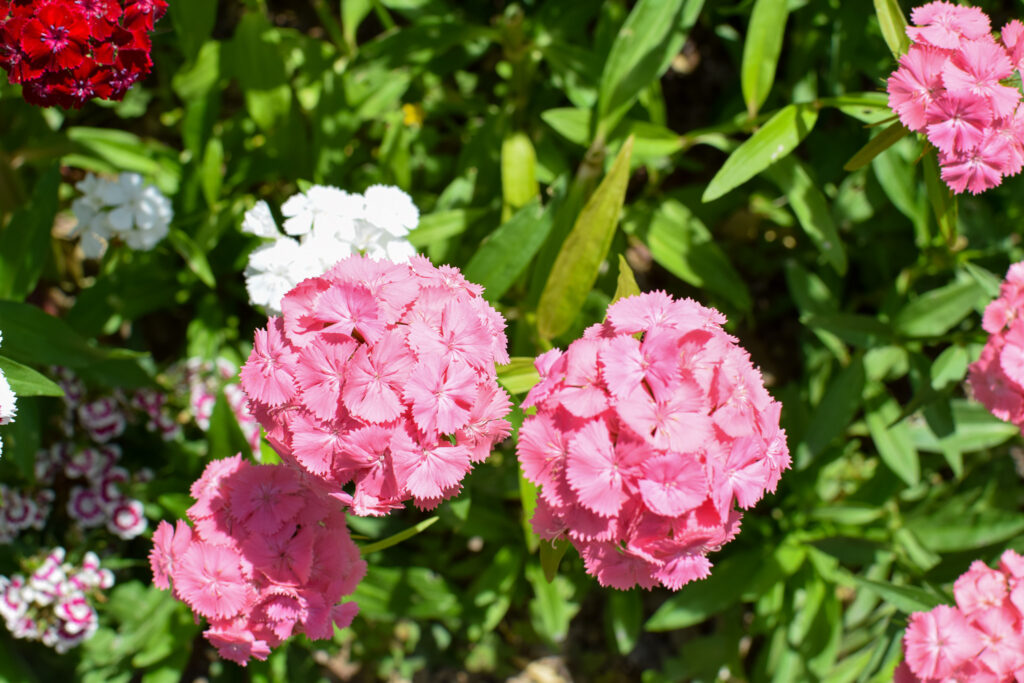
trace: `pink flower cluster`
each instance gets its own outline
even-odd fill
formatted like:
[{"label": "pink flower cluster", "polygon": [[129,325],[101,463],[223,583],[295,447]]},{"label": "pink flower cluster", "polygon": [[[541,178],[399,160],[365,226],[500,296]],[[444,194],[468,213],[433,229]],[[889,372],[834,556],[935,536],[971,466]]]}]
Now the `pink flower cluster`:
[{"label": "pink flower cluster", "polygon": [[987,306],[982,321],[983,329],[990,335],[979,359],[969,366],[968,382],[976,398],[980,401],[997,417],[1024,429],[1024,315],[1024,261],[1011,266],[1000,288],[1000,296]]},{"label": "pink flower cluster", "polygon": [[900,58],[900,66],[888,79],[889,103],[907,129],[924,133],[939,152],[942,178],[954,192],[970,191],[975,194],[1000,184],[1003,177],[1017,174],[1024,166],[1024,109],[1020,108],[1021,91],[1009,81],[1024,68],[1024,23],[1014,20],[1003,26],[999,41],[992,37],[989,17],[979,8],[961,6],[942,1],[935,1],[914,9],[910,15],[914,24],[906,29],[913,42],[908,52]]},{"label": "pink flower cluster", "polygon": [[[287,294],[282,302],[282,318],[270,317],[267,327],[256,331],[254,349],[241,372],[241,384],[270,441],[285,460],[314,476],[326,492],[349,505],[356,515],[383,515],[411,498],[420,508],[430,508],[456,493],[472,464],[486,459],[495,443],[508,436],[510,425],[503,417],[511,410],[508,397],[496,382],[495,363],[508,363],[503,318],[481,296],[482,288],[465,280],[456,268],[435,267],[424,257],[414,257],[405,265],[354,255],[339,262],[323,276],[306,279]],[[353,494],[341,488],[354,481]]]},{"label": "pink flower cluster", "polygon": [[150,560],[156,586],[163,589],[173,586],[174,595],[210,622],[204,634],[222,656],[244,666],[251,657],[266,659],[271,649],[295,633],[304,633],[311,639],[331,638],[334,623],[343,628],[351,622],[358,609],[354,602],[338,604],[342,596],[352,593],[367,569],[349,535],[344,514],[331,499],[309,488],[309,478],[294,468],[270,465],[253,465],[236,456],[211,462],[190,490],[197,502],[187,511],[194,527],[179,519],[175,528],[163,520],[154,533]]},{"label": "pink flower cluster", "polygon": [[61,654],[93,636],[98,626],[97,615],[89,600],[91,595],[113,587],[114,575],[107,569],[101,569],[98,557],[92,552],[86,552],[81,568],[65,562],[65,550],[59,546],[42,559],[27,578],[21,575],[0,576],[0,614],[4,619],[7,628],[15,638],[41,641]]},{"label": "pink flower cluster", "polygon": [[930,611],[912,614],[904,636],[905,662],[895,671],[894,682],[901,683],[940,680],[1009,682],[1024,680],[1024,557],[1008,549],[1001,557],[998,570],[989,568],[984,562],[977,561],[954,583],[955,607],[940,605]]},{"label": "pink flower cluster", "polygon": [[768,491],[774,491],[781,474],[790,462],[784,431],[779,427],[780,404],[771,399],[747,353],[721,327],[725,317],[688,299],[676,300],[660,291],[622,299],[609,306],[606,322],[591,327],[563,353],[555,348],[534,361],[542,379],[529,393],[522,407],[536,406],[536,414],[526,418],[519,433],[518,456],[526,478],[541,487],[532,527],[542,538],[553,539],[566,534],[581,554],[588,570],[602,585],[623,589],[661,584],[675,591],[687,582],[707,576],[711,565],[705,555],[735,537],[742,514],[733,507],[750,508]]},{"label": "pink flower cluster", "polygon": [[247,397],[238,384],[231,381],[238,376],[238,368],[225,359],[219,359],[214,363],[193,358],[187,361],[181,371],[184,392],[188,394],[189,407],[194,420],[201,430],[208,432],[218,392],[223,391],[225,398],[257,460],[261,458],[261,431],[260,424],[248,409]]}]

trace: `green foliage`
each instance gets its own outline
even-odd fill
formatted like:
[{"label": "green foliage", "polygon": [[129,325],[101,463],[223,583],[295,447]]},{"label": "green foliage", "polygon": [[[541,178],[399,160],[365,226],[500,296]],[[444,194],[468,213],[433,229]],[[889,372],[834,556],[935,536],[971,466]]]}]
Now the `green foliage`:
[{"label": "green foliage", "polygon": [[[675,592],[601,589],[567,541],[541,541],[530,526],[538,491],[519,473],[512,439],[525,414],[512,409],[512,436],[467,478],[459,495],[428,513],[410,508],[383,518],[349,518],[370,570],[355,594],[361,615],[329,641],[296,640],[246,671],[215,659],[186,608],[150,586],[144,538],[124,543],[103,530],[69,532],[62,516],[41,533],[0,548],[0,574],[10,574],[37,545],[65,543],[72,554],[94,549],[119,568],[95,638],[65,656],[0,635],[0,679],[20,680],[258,681],[443,678],[464,672],[498,680],[554,655],[580,680],[891,681],[908,614],[951,599],[951,582],[976,559],[993,562],[1006,547],[1024,550],[1018,428],[996,419],[964,390],[964,381],[986,338],[979,319],[1010,263],[1024,259],[1017,226],[1024,217],[1019,177],[980,196],[951,196],[929,147],[893,118],[882,85],[906,49],[906,3],[776,0],[718,3],[687,0],[461,3],[445,0],[250,1],[237,3],[174,0],[154,39],[155,71],[121,103],[47,112],[24,104],[15,85],[0,86],[0,366],[19,395],[17,421],[1,428],[0,481],[31,486],[37,451],[53,443],[63,407],[48,367],[60,364],[108,390],[172,385],[165,368],[191,356],[244,362],[263,315],[248,305],[241,272],[257,241],[238,230],[245,211],[262,198],[272,205],[318,182],[357,192],[377,182],[410,191],[422,215],[409,240],[436,263],[456,265],[506,317],[511,363],[497,368],[498,380],[517,404],[540,379],[532,359],[603,319],[609,302],[634,292],[660,290],[719,308],[779,399],[794,463],[775,492],[745,512],[738,537],[710,556],[712,574]],[[114,246],[101,262],[84,261],[65,236],[73,221],[69,207],[83,172],[138,172],[172,198],[176,217],[169,238],[149,253]],[[157,476],[136,488],[151,524],[185,516],[188,487],[210,459],[250,450],[225,395],[219,392],[206,434],[191,426],[168,444],[145,432],[124,442],[125,458],[152,468]],[[1013,17],[1021,4],[995,0],[986,8]]]}]

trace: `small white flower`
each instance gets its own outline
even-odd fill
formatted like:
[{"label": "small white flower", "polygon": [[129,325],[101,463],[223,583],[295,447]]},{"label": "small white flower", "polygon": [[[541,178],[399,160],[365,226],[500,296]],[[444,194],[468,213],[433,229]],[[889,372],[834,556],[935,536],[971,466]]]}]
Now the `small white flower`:
[{"label": "small white flower", "polygon": [[395,237],[403,237],[419,223],[419,212],[409,195],[397,187],[380,185],[373,185],[365,191],[365,212],[362,220],[380,230],[386,231]]},{"label": "small white flower", "polygon": [[242,225],[242,231],[259,237],[276,239],[279,235],[278,229],[268,206],[266,202],[261,200],[245,213]]},{"label": "small white flower", "polygon": [[336,187],[315,185],[305,193],[293,195],[282,206],[282,213],[287,217],[284,223],[284,231],[292,236],[304,235],[313,230],[322,231],[350,240],[354,229],[354,221],[362,211],[362,196],[350,194]]},{"label": "small white flower", "polygon": [[16,396],[3,373],[0,371],[0,425],[5,425],[15,420],[17,410],[16,401]]},{"label": "small white flower", "polygon": [[311,275],[301,275],[312,269],[298,242],[292,238],[282,237],[274,241],[260,246],[250,254],[248,265],[245,270],[246,286],[251,303],[263,306],[273,313],[279,313],[281,301],[286,293],[303,279]]},{"label": "small white flower", "polygon": [[138,250],[150,250],[168,234],[173,212],[170,201],[154,186],[145,184],[141,175],[133,173],[121,173],[115,181],[102,180],[91,173],[75,187],[83,192],[83,196],[73,201],[72,208],[79,224],[71,231],[71,235],[81,234],[83,254],[88,258],[99,258],[105,251],[110,240],[115,237],[122,238],[130,248]]}]

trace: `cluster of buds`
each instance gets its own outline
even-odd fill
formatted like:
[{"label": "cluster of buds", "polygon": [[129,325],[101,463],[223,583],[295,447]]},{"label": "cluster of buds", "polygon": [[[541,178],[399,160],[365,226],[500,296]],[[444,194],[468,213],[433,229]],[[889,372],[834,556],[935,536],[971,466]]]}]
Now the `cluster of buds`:
[{"label": "cluster of buds", "polygon": [[55,495],[51,489],[42,489],[33,495],[19,491],[0,483],[0,545],[11,543],[21,532],[31,529],[42,530],[50,514]]},{"label": "cluster of buds", "polygon": [[60,653],[64,653],[91,637],[98,627],[97,615],[89,600],[93,593],[111,588],[115,581],[109,569],[102,569],[95,553],[87,552],[79,568],[65,561],[65,550],[58,546],[41,559],[30,560],[26,564],[26,570],[31,570],[27,577],[18,573],[11,577],[0,576],[0,615],[4,618],[7,628],[16,638],[40,641]]}]

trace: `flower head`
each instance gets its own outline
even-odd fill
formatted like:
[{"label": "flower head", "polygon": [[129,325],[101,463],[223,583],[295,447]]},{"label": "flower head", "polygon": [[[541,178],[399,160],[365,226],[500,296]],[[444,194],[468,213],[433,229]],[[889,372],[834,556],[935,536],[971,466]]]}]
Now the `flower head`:
[{"label": "flower head", "polygon": [[535,360],[541,380],[529,393],[523,407],[536,406],[536,414],[525,418],[516,450],[526,478],[541,487],[537,510],[532,522],[537,534],[549,540],[566,534],[583,556],[587,569],[603,585],[626,589],[638,585],[648,588],[660,584],[674,590],[710,572],[706,553],[729,541],[738,529],[739,514],[734,507],[749,508],[776,486],[779,472],[789,466],[783,431],[778,426],[778,406],[764,390],[760,375],[745,354],[721,328],[725,317],[690,300],[677,300],[659,291],[622,299],[609,306],[606,322],[591,328],[564,352],[551,351]]}]

